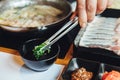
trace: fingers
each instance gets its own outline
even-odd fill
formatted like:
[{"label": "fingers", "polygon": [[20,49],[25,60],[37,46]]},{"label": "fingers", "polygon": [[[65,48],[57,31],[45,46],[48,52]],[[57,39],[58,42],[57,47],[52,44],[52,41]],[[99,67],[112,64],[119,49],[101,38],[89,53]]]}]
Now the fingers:
[{"label": "fingers", "polygon": [[75,15],[76,17],[78,13],[77,14],[77,10],[74,12],[73,13],[70,19],[74,19]]},{"label": "fingers", "polygon": [[87,21],[90,22],[93,20],[96,14],[97,2],[97,0],[87,0],[86,4],[87,6],[86,5],[87,15]]},{"label": "fingers", "polygon": [[111,4],[113,0],[108,1],[110,0],[77,0],[77,6],[76,10],[71,17],[71,19],[75,17],[77,14],[79,18],[79,20],[78,20],[81,27],[85,27],[87,23],[87,22],[91,22],[94,18],[96,14],[99,14],[103,12],[107,7],[107,6],[111,5]]},{"label": "fingers", "polygon": [[75,10],[70,18],[70,19],[74,19],[74,16],[75,18],[78,14],[77,6],[76,5],[76,10]]},{"label": "fingers", "polygon": [[108,0],[97,0],[97,9],[96,13],[99,14],[103,12],[106,8],[108,3]]},{"label": "fingers", "polygon": [[78,20],[81,27],[85,27],[87,22],[87,18],[86,7],[86,0],[77,0],[77,4],[78,14],[79,19]]},{"label": "fingers", "polygon": [[111,6],[113,2],[113,0],[108,0],[108,2],[107,7]]}]

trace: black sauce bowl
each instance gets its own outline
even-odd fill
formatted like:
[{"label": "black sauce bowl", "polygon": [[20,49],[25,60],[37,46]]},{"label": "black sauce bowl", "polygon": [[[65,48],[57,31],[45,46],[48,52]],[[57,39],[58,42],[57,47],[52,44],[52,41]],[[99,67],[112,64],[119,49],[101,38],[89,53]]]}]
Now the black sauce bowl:
[{"label": "black sauce bowl", "polygon": [[27,41],[23,44],[23,45],[20,50],[20,54],[26,66],[31,69],[35,71],[46,71],[47,70],[53,65],[57,58],[59,54],[60,50],[60,48],[58,44],[54,44],[51,46],[50,53],[47,54],[42,56],[43,57],[39,57],[41,58],[37,60],[33,54],[33,51],[32,51],[34,47],[42,43],[43,41],[44,43],[44,39],[32,39]]}]

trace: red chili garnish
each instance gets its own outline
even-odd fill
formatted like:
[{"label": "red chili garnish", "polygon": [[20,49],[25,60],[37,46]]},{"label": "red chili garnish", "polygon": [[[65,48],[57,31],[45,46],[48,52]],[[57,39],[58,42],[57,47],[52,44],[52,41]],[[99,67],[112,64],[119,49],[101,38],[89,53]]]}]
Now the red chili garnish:
[{"label": "red chili garnish", "polygon": [[102,80],[120,80],[120,72],[113,70],[110,72],[105,72],[102,77]]}]

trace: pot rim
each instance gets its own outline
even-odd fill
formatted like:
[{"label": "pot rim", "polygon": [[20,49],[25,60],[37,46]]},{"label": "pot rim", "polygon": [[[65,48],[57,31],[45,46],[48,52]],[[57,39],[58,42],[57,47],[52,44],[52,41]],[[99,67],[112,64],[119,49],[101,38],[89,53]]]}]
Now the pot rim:
[{"label": "pot rim", "polygon": [[[30,27],[25,28],[21,27],[16,27],[4,25],[0,25],[1,28],[8,31],[13,32],[24,32],[31,31],[36,29],[41,30],[45,29],[50,26],[52,26],[56,24],[61,22],[69,17],[72,13],[72,7],[70,3],[71,2],[69,2],[65,0],[63,0],[68,6],[70,10],[69,11],[67,15],[60,19],[52,23],[44,25],[45,26],[32,27],[34,28]],[[6,1],[1,1],[0,5],[5,2]]]}]

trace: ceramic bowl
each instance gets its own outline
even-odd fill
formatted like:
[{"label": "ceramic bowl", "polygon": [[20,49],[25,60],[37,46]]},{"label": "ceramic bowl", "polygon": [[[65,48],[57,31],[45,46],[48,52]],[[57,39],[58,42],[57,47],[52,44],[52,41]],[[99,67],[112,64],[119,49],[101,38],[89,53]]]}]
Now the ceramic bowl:
[{"label": "ceramic bowl", "polygon": [[32,51],[34,47],[40,44],[45,40],[42,39],[31,39],[33,40],[29,40],[25,42],[21,48],[20,53],[21,56],[26,66],[31,69],[35,71],[46,71],[47,70],[53,65],[57,58],[59,54],[60,50],[60,48],[58,44],[53,44],[50,49],[50,53],[47,54],[41,57],[37,60],[33,54],[33,51]]}]

